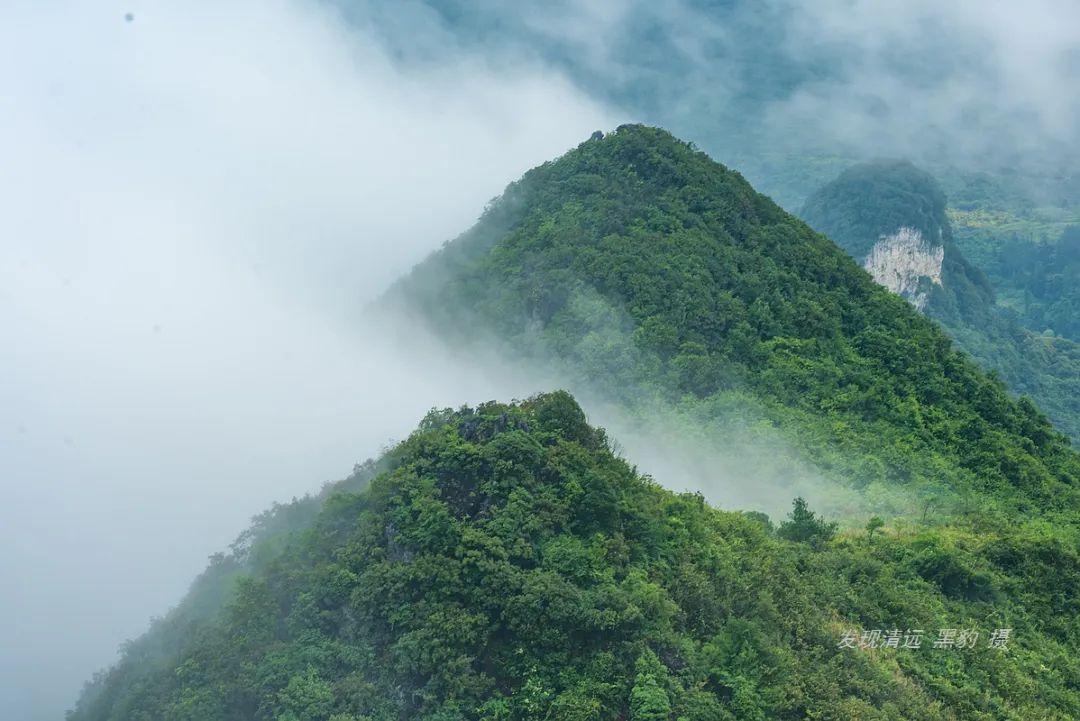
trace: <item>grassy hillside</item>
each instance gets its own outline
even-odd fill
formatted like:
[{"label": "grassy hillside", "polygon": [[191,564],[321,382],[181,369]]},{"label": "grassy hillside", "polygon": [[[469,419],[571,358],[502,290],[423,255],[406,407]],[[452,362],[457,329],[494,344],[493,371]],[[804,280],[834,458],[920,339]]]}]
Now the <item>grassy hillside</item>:
[{"label": "grassy hillside", "polygon": [[[779,527],[759,515],[716,511],[696,495],[667,492],[612,454],[604,432],[591,427],[570,395],[554,392],[514,406],[491,403],[472,409],[432,411],[413,435],[379,462],[377,476],[360,491],[329,493],[318,516],[287,534],[266,531],[268,520],[306,509],[310,501],[280,508],[262,521],[255,543],[233,553],[266,559],[236,583],[220,618],[192,623],[166,647],[148,648],[154,633],[92,687],[69,720],[285,721],[648,720],[722,721],[738,719],[1073,719],[1080,711],[1077,658],[1080,564],[1075,545],[1035,524],[1008,533],[975,535],[962,529],[871,528],[842,534],[799,505]],[[861,634],[877,629],[926,632],[921,648],[891,648]],[[940,629],[979,630],[972,648],[934,648]],[[989,635],[1001,627],[1014,629],[1006,649],[991,648]]]}]

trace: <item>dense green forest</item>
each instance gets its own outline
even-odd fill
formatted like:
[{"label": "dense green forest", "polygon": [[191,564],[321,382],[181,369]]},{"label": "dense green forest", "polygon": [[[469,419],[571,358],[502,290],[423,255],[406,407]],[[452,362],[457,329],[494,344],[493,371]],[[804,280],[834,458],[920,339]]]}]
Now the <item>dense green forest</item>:
[{"label": "dense green forest", "polygon": [[[819,719],[1072,719],[1080,715],[1080,458],[1028,398],[1017,399],[962,352],[936,323],[875,283],[844,250],[755,191],[742,177],[660,129],[625,125],[529,172],[489,206],[477,224],[403,278],[371,313],[403,313],[441,333],[451,351],[469,357],[491,347],[509,363],[540,363],[630,414],[659,420],[687,438],[723,435],[736,426],[775,433],[829,483],[864,499],[863,513],[827,520],[795,498],[787,519],[713,508],[700,494],[675,494],[634,470],[567,392],[550,393],[516,404],[432,411],[408,440],[321,495],[272,509],[206,570],[183,603],[127,649],[119,664],[90,683],[70,721],[263,719],[277,721],[639,720]],[[880,647],[872,630],[905,634],[917,628],[928,634],[920,649]],[[979,630],[973,648],[934,648],[940,629]],[[994,629],[1013,632],[1007,651],[989,647]]]},{"label": "dense green forest", "polygon": [[[943,325],[960,347],[986,368],[995,371],[1015,393],[1030,395],[1058,426],[1075,441],[1080,439],[1080,345],[1051,333],[1034,333],[1027,328],[1044,306],[1033,302],[1025,319],[1012,309],[997,306],[992,282],[961,255],[947,211],[948,200],[940,185],[930,174],[904,161],[876,161],[853,166],[811,195],[800,214],[811,226],[830,237],[861,263],[877,240],[907,226],[945,249],[941,284],[932,286],[925,312]],[[1022,283],[1031,290],[1026,295],[1048,300],[1050,311],[1061,316],[1057,327],[1068,330],[1077,314],[1069,310],[1070,299],[1080,280],[1080,231],[1071,242],[1067,236],[1055,245],[1033,247],[1018,241],[1002,248],[1002,261],[996,272]]]},{"label": "dense green forest", "polygon": [[1060,337],[1080,342],[1080,224],[1065,225],[1058,233],[1058,224],[1040,228],[1031,228],[1030,224],[1014,223],[997,215],[968,213],[958,216],[967,224],[960,235],[961,242],[983,257],[983,266],[998,290],[999,299],[1016,315],[1020,323],[1049,338]]},{"label": "dense green forest", "polygon": [[642,397],[677,407],[696,424],[720,423],[726,413],[746,411],[785,432],[791,443],[833,478],[858,487],[921,487],[985,495],[983,508],[1075,510],[1077,457],[1029,400],[1012,401],[1001,382],[982,374],[936,324],[875,283],[842,249],[758,193],[740,176],[660,129],[626,125],[609,136],[597,136],[561,158],[529,172],[494,203],[476,226],[419,266],[392,291],[386,303],[407,307],[458,345],[476,342],[482,328],[510,355],[562,365],[577,383],[649,414]]},{"label": "dense green forest", "polygon": [[[839,533],[799,502],[780,526],[759,514],[717,511],[695,494],[672,494],[612,454],[604,431],[590,427],[574,399],[562,391],[515,404],[431,412],[415,434],[382,459],[373,482],[362,469],[350,483],[363,489],[330,493],[308,528],[284,535],[265,520],[235,555],[270,557],[237,582],[221,619],[208,623],[161,621],[150,638],[170,637],[170,648],[132,646],[119,666],[96,681],[70,719],[339,721],[503,719],[724,721],[738,719],[1073,719],[1080,708],[1077,658],[1080,564],[1075,544],[1037,523],[980,536],[961,528],[882,527]],[[921,648],[893,648],[877,641],[872,630],[925,631]],[[942,628],[980,631],[973,647],[934,647]],[[1005,649],[991,647],[990,636],[999,628],[1016,629]],[[310,499],[269,516],[306,512]],[[229,585],[219,573],[203,587]]]}]

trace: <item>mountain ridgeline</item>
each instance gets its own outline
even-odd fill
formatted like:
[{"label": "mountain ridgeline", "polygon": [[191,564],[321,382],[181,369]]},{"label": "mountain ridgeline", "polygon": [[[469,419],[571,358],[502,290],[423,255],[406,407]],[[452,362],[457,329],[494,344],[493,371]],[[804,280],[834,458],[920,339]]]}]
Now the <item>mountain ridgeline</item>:
[{"label": "mountain ridgeline", "polygon": [[482,328],[511,355],[562,365],[580,384],[634,409],[646,397],[679,408],[694,426],[713,423],[733,408],[787,433],[791,443],[831,477],[859,488],[925,487],[976,498],[974,511],[991,514],[1002,508],[1075,513],[1077,456],[1028,399],[1012,400],[1001,383],[980,371],[936,324],[872,280],[844,251],[757,192],[740,176],[660,129],[626,125],[606,137],[596,136],[560,158],[530,171],[491,206],[475,227],[429,258],[391,290],[387,304],[406,308],[457,344],[476,343]]},{"label": "mountain ridgeline", "polygon": [[1011,390],[1031,396],[1061,430],[1075,441],[1080,438],[1080,345],[1069,340],[1034,333],[1022,327],[1012,312],[995,306],[993,289],[983,273],[965,260],[956,244],[946,209],[946,196],[934,177],[907,162],[881,160],[854,166],[810,196],[800,215],[812,226],[842,246],[882,284],[899,293],[944,326],[960,347],[985,367],[998,373]]},{"label": "mountain ridgeline", "polygon": [[[794,719],[1066,721],[1080,717],[1080,459],[1031,401],[1011,398],[1003,384],[980,370],[933,321],[874,281],[844,250],[758,193],[742,177],[660,129],[625,125],[525,174],[490,205],[476,225],[403,277],[371,312],[401,313],[443,335],[449,352],[467,356],[493,345],[507,363],[543,364],[628,414],[658,418],[677,435],[721,436],[734,425],[777,433],[836,487],[860,494],[879,517],[823,520],[800,499],[779,524],[762,513],[717,510],[699,493],[674,493],[633,467],[567,392],[544,393],[518,403],[432,410],[409,439],[321,494],[270,510],[199,578],[183,602],[90,683],[68,721],[711,721]],[[941,628],[978,632],[974,644],[936,646]],[[926,634],[920,648],[876,643],[881,638]],[[1007,649],[989,644],[995,629],[1012,629]],[[883,502],[898,488],[911,504]]]},{"label": "mountain ridgeline", "polygon": [[[412,436],[379,461],[373,481],[351,479],[361,490],[330,492],[317,515],[286,533],[263,520],[233,562],[265,558],[237,580],[204,579],[192,596],[228,589],[231,599],[216,618],[178,622],[193,598],[129,648],[120,664],[91,685],[68,721],[472,721],[720,721],[811,718],[916,721],[927,719],[1073,719],[1080,706],[1076,649],[1080,557],[1050,535],[974,535],[958,530],[841,534],[800,505],[778,529],[760,514],[715,511],[698,494],[668,492],[612,454],[605,432],[591,427],[570,395],[559,391],[516,404],[432,411]],[[847,648],[842,639],[867,629],[932,629],[921,648]],[[983,629],[972,648],[934,649],[938,628]],[[988,635],[999,626],[1017,629],[1008,650],[989,647]],[[314,507],[310,499],[275,511],[282,518]]]}]

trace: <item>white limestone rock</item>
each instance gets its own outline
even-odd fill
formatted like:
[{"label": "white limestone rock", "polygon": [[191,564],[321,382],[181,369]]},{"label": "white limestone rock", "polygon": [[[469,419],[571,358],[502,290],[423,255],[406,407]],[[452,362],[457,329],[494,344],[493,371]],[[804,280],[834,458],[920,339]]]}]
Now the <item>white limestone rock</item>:
[{"label": "white limestone rock", "polygon": [[864,268],[870,272],[875,281],[908,300],[919,310],[924,310],[929,298],[925,284],[920,281],[925,277],[932,283],[940,286],[944,253],[944,246],[932,245],[925,240],[920,231],[909,227],[901,227],[894,234],[881,236],[864,261]]}]

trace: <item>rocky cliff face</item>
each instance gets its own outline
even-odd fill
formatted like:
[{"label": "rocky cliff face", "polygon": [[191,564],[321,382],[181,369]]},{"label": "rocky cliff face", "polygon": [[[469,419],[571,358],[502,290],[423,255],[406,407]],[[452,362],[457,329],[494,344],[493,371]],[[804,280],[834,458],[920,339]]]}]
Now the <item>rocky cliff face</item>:
[{"label": "rocky cliff face", "polygon": [[871,249],[864,262],[864,266],[877,282],[905,298],[920,310],[924,310],[929,299],[927,282],[941,286],[942,268],[944,257],[944,246],[927,243],[920,231],[909,227],[902,227],[890,235],[883,235]]}]

